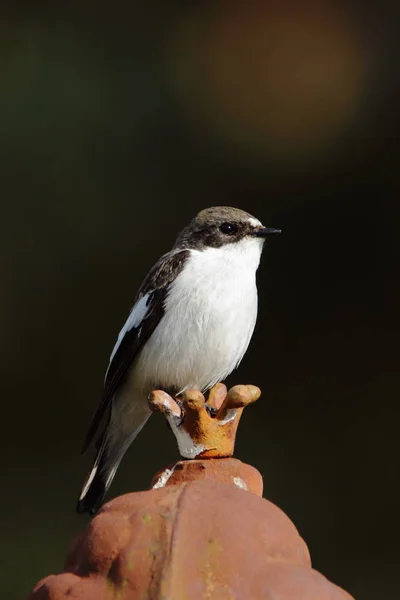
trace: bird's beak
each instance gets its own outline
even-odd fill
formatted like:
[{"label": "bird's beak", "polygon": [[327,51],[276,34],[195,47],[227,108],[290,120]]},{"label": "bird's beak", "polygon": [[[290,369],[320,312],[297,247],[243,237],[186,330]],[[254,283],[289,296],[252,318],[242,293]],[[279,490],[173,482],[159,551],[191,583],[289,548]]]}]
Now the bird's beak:
[{"label": "bird's beak", "polygon": [[264,227],[260,227],[260,228],[255,229],[253,235],[257,237],[260,237],[265,238],[270,235],[278,234],[282,233],[280,229]]}]

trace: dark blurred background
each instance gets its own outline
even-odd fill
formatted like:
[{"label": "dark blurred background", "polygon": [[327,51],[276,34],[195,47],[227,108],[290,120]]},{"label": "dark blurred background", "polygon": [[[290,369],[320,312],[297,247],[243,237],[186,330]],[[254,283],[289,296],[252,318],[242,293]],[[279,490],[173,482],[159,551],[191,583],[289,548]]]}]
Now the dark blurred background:
[{"label": "dark blurred background", "polygon": [[[254,214],[269,226],[282,227],[283,234],[269,242],[259,272],[260,308],[257,328],[249,352],[228,383],[255,383],[263,388],[263,399],[245,413],[238,436],[237,456],[257,467],[265,477],[265,494],[291,517],[308,544],[315,568],[362,600],[399,598],[398,446],[399,430],[398,314],[400,286],[395,266],[398,257],[399,177],[399,82],[398,3],[385,1],[187,2],[99,2],[87,5],[76,1],[15,3],[11,9],[0,7],[0,54],[1,286],[2,475],[0,555],[3,597],[22,599],[40,577],[60,570],[69,543],[88,521],[74,513],[76,499],[92,456],[79,457],[82,440],[98,400],[109,355],[141,281],[154,260],[170,248],[179,229],[201,208],[221,204],[235,205]],[[154,417],[126,456],[111,489],[111,496],[147,487],[155,471],[177,457],[171,434],[162,419]]]}]

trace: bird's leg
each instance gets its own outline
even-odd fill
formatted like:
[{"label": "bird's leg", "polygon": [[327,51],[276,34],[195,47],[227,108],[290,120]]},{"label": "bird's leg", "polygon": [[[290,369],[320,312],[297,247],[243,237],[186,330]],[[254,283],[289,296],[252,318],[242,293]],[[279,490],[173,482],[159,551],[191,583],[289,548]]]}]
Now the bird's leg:
[{"label": "bird's leg", "polygon": [[182,411],[183,409],[183,403],[179,395],[177,396],[173,396],[174,399],[176,403]]},{"label": "bird's leg", "polygon": [[176,427],[180,427],[184,421],[185,413],[182,400],[179,396],[173,396],[174,400],[176,404],[180,410],[180,415],[178,416],[174,415],[174,422],[176,426]]}]

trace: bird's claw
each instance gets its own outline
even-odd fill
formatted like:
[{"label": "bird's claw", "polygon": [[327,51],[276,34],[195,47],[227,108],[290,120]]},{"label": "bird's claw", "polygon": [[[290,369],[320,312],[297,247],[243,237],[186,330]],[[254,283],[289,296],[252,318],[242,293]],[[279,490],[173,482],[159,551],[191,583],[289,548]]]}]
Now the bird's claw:
[{"label": "bird's claw", "polygon": [[218,412],[218,409],[215,407],[210,406],[208,403],[205,403],[205,407],[208,413],[211,418],[214,418]]}]

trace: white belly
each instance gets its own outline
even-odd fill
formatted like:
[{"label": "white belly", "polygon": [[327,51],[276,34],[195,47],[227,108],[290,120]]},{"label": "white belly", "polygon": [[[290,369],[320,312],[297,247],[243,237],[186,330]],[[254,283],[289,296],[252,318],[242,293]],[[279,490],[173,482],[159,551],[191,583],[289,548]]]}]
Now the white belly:
[{"label": "white belly", "polygon": [[225,378],[240,362],[247,348],[254,329],[257,313],[257,294],[255,275],[262,247],[258,240],[244,240],[239,248],[237,244],[216,249],[210,248],[202,252],[192,251],[187,264],[172,286],[165,304],[165,314],[136,361],[132,374],[135,385],[149,392],[155,386],[175,389],[179,392],[192,388],[205,390]]}]

